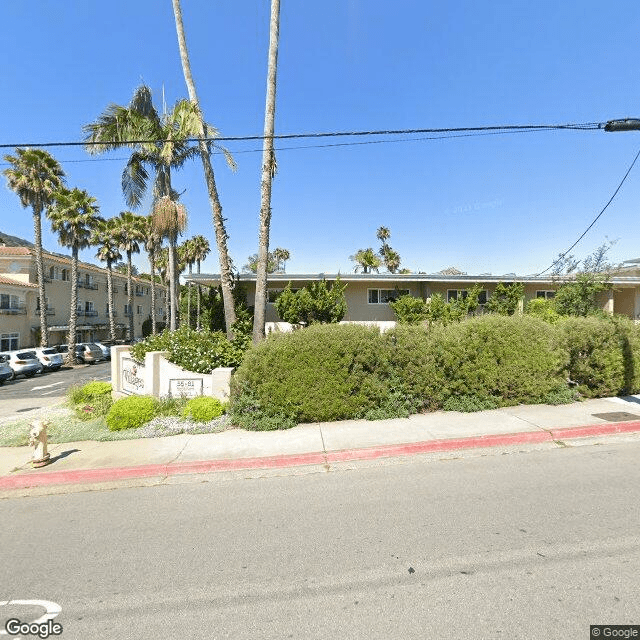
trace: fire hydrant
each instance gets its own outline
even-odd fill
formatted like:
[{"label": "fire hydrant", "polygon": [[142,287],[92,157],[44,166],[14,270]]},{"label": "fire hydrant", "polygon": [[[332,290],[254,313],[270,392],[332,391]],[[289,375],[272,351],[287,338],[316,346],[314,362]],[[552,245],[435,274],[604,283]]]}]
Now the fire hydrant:
[{"label": "fire hydrant", "polygon": [[34,446],[31,463],[33,468],[41,467],[47,465],[50,460],[50,455],[47,451],[47,424],[41,420],[36,420],[31,423],[31,429],[29,439],[30,446]]}]

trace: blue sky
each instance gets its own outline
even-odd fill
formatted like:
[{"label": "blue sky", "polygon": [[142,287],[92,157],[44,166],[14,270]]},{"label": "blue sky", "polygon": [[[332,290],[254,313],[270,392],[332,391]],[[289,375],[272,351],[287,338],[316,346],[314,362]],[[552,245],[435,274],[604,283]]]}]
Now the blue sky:
[{"label": "blue sky", "polygon": [[[326,0],[319,2],[282,0],[276,132],[285,133],[606,121],[640,114],[640,72],[637,62],[640,2],[625,0],[608,5],[588,0],[522,1]],[[381,224],[391,228],[391,246],[401,254],[402,266],[431,273],[451,265],[471,274],[537,273],[577,239],[610,197],[640,147],[639,134],[591,131],[530,133],[347,146],[282,149],[277,154],[279,171],[273,186],[271,244],[291,251],[288,273],[353,271],[349,257],[358,249],[379,246],[374,234]],[[181,69],[170,0],[68,0],[32,0],[4,3],[0,34],[5,54],[0,60],[1,117],[0,140],[2,144],[81,140],[81,126],[96,119],[109,103],[127,104],[139,83],[149,84],[160,107],[163,88],[168,105],[187,94]],[[183,14],[193,70],[206,119],[227,136],[257,135],[263,130],[269,14],[269,0],[183,0]],[[257,249],[261,142],[227,143],[239,166],[233,174],[218,156],[214,165],[230,239],[230,252],[238,267]],[[607,238],[617,241],[610,258],[622,260],[640,256],[640,165],[636,166],[613,204],[573,252],[584,257]],[[81,148],[50,148],[66,170],[69,185],[87,189],[100,203],[102,216],[113,216],[126,208],[119,185],[127,150],[90,158]],[[199,160],[174,174],[173,182],[189,212],[188,235],[207,235],[214,250],[202,267],[205,272],[219,271],[210,211]],[[0,191],[0,231],[32,239],[32,217],[6,185]],[[340,142],[335,140],[280,141],[278,147],[299,147]],[[45,221],[44,247],[61,251]],[[94,251],[85,251],[81,258],[92,261]]]}]

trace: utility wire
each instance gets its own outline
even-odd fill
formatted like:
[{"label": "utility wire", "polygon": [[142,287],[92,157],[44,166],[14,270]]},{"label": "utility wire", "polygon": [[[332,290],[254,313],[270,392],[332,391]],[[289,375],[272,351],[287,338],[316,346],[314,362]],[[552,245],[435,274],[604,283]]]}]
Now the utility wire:
[{"label": "utility wire", "polygon": [[564,252],[559,255],[558,259],[543,271],[540,272],[535,276],[539,276],[545,273],[551,269],[562,260],[563,260],[568,253],[575,247],[595,224],[612,202],[626,180],[636,162],[640,156],[640,150],[639,150],[620,183],[607,203],[591,223],[574,243]]},{"label": "utility wire", "polygon": [[[476,127],[434,128],[394,130],[379,130],[282,134],[271,136],[275,140],[310,138],[391,135],[398,135],[476,132],[509,131],[537,131],[560,130],[593,130],[605,128],[606,123],[585,123],[555,124],[549,125],[503,125]],[[145,144],[154,143],[163,143],[169,141],[161,139],[140,139],[142,140],[112,141],[78,141],[31,143],[6,143],[0,144],[0,148],[33,147],[67,147],[76,146],[93,147],[97,146]],[[182,142],[198,142],[202,140],[209,142],[224,142],[262,140],[270,136],[256,135],[254,136],[232,136],[197,138],[187,138]]]},{"label": "utility wire", "polygon": [[[366,141],[301,145],[294,146],[276,147],[275,151],[299,150],[306,149],[357,146],[376,144],[387,144],[420,141],[438,140],[474,137],[517,134],[528,133],[536,133],[542,131],[547,131],[550,129],[519,129],[515,130],[505,130],[459,133],[448,135],[425,136],[395,139],[371,140]],[[61,163],[107,162],[122,161],[126,161],[130,158],[124,157],[113,158],[97,157],[90,157],[88,158],[70,160],[60,159]],[[263,148],[256,148],[252,149],[247,149],[231,150],[232,155],[236,155],[250,153],[262,153]],[[222,151],[213,150],[211,155],[224,155]],[[0,167],[5,166],[10,166],[9,163],[0,163]]]}]

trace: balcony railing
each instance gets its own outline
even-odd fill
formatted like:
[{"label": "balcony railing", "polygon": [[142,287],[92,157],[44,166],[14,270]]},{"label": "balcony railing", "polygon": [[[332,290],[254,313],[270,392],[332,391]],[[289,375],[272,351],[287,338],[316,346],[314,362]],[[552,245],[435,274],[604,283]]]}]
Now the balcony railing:
[{"label": "balcony railing", "polygon": [[0,307],[0,314],[13,315],[26,315],[27,311],[26,310],[26,306],[23,304],[19,305],[10,307]]},{"label": "balcony railing", "polygon": [[[47,306],[45,312],[46,316],[54,316],[55,314],[55,308]],[[36,315],[40,315],[40,308],[39,305],[36,309]]]},{"label": "balcony railing", "polygon": [[141,297],[145,295],[146,294],[142,291],[138,290],[135,291],[135,296],[137,296]]},{"label": "balcony railing", "polygon": [[134,314],[130,311],[125,311],[124,314],[125,318],[126,316],[127,318],[132,316]]},{"label": "balcony railing", "polygon": [[88,283],[85,281],[78,281],[78,287],[93,290],[97,290],[98,288],[98,284],[93,282]]},{"label": "balcony railing", "polygon": [[[116,311],[113,312],[113,317],[118,317],[118,312]],[[109,315],[109,310],[107,309],[105,313],[105,314],[108,319]]]},{"label": "balcony railing", "polygon": [[84,313],[85,316],[92,317],[98,316],[98,311],[96,310],[85,310]]}]

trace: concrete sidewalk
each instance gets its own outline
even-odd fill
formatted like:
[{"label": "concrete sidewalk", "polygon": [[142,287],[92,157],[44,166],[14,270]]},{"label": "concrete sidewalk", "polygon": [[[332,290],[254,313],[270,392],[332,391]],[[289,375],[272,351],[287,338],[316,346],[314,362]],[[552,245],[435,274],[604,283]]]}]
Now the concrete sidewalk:
[{"label": "concrete sidewalk", "polygon": [[30,469],[30,447],[0,447],[0,492],[47,485],[104,482],[143,477],[147,478],[228,470],[279,468],[306,465],[327,469],[332,463],[483,447],[502,447],[530,443],[553,443],[580,438],[626,433],[640,432],[640,395],[624,398],[599,399],[559,406],[525,405],[475,413],[439,412],[415,415],[405,419],[392,419],[376,421],[352,420],[330,423],[303,424],[287,431],[251,432],[235,429],[216,434],[182,435],[159,438],[103,442],[88,441],[50,445],[51,464],[41,469]]}]

